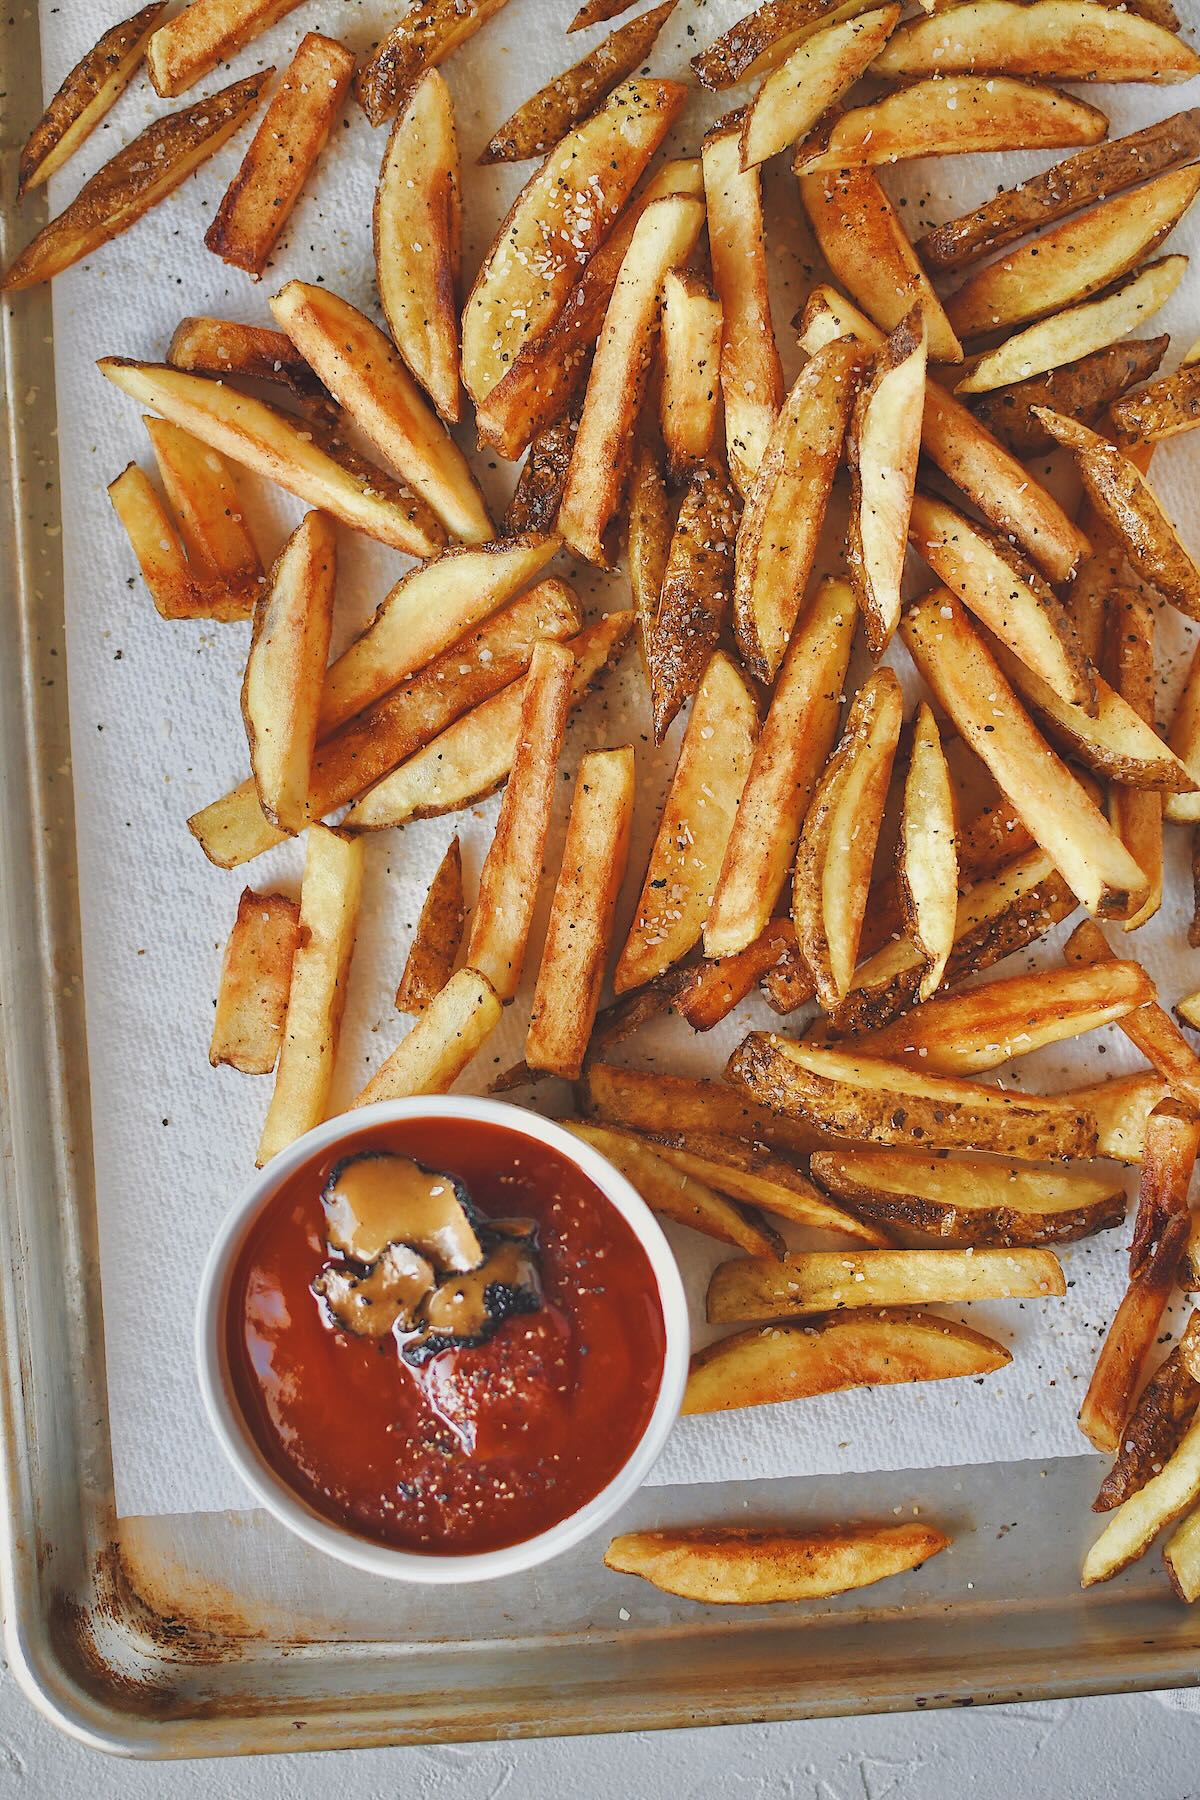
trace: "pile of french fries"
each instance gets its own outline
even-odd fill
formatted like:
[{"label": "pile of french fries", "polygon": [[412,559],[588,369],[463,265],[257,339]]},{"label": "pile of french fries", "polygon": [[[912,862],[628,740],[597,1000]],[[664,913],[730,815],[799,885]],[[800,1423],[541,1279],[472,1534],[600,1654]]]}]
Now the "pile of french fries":
[{"label": "pile of french fries", "polygon": [[[445,1092],[478,1053],[536,965],[523,1062],[493,1085],[576,1084],[572,1130],[611,1159],[660,1214],[737,1250],[711,1278],[708,1320],[733,1329],[694,1357],[683,1410],[701,1414],[877,1384],[985,1376],[1012,1360],[1006,1348],[933,1307],[1064,1294],[1056,1246],[1121,1226],[1128,1208],[1120,1163],[1140,1169],[1126,1293],[1102,1346],[1079,1425],[1114,1462],[1096,1504],[1113,1515],[1085,1560],[1084,1584],[1115,1575],[1180,1518],[1164,1556],[1179,1594],[1200,1595],[1200,1316],[1151,1372],[1171,1295],[1200,1291],[1200,1225],[1188,1199],[1200,1138],[1200,1060],[1133,951],[1132,934],[1163,906],[1167,830],[1190,826],[1200,872],[1200,649],[1168,729],[1157,718],[1161,608],[1200,621],[1200,573],[1147,474],[1156,444],[1200,424],[1200,342],[1166,375],[1167,335],[1135,338],[1182,283],[1188,262],[1167,241],[1200,192],[1200,108],[1111,141],[1103,111],[1055,82],[1184,82],[1200,71],[1167,0],[969,0],[916,12],[867,0],[769,0],[691,58],[695,80],[737,109],[688,137],[688,84],[639,74],[674,0],[625,22],[494,129],[479,162],[538,160],[462,296],[460,159],[446,61],[504,0],[416,0],[365,60],[310,32],[280,83],[204,238],[210,250],[258,280],[351,88],[371,125],[388,124],[371,224],[383,327],[322,281],[288,281],[260,325],[186,316],[157,363],[106,355],[99,370],[143,408],[162,490],[133,462],[108,491],[163,618],[253,621],[242,699],[248,776],[186,822],[211,863],[228,870],[306,834],[300,898],[244,890],[221,970],[211,1061],[274,1077],[259,1164],[327,1116],[370,834],[503,798],[472,903],[454,835],[423,905],[395,1001],[413,1022],[356,1101]],[[613,1541],[608,1565],[694,1599],[747,1603],[831,1594],[913,1567],[948,1541],[931,1527],[815,1533],[637,1532]],[[277,0],[195,0],[165,25],[157,3],[110,31],[65,82],[24,150],[23,190],[60,168],[144,62],[157,93],[176,97],[291,8]],[[9,267],[7,290],[46,280],[135,222],[251,117],[271,70],[158,120],[110,161]],[[654,803],[629,742],[589,752],[575,769],[562,849],[549,836],[568,718],[636,643],[649,734],[679,742],[646,866],[628,868],[634,820]],[[889,165],[915,157],[1017,150],[1067,151],[1043,173],[913,237],[885,185]],[[772,241],[761,170],[787,154],[818,254],[817,276],[794,323],[803,362],[787,392],[767,293]],[[697,1080],[613,1062],[612,1050],[666,1011],[705,1033],[758,990],[793,1030],[748,1032],[722,1072]],[[1145,1070],[1062,1094],[1032,1093],[985,1080],[1031,1051],[1115,1024],[1145,1060]],[[359,636],[330,663],[339,525],[413,558]],[[242,518],[238,481],[269,480],[311,508],[267,569]],[[628,607],[592,617],[551,565],[560,553],[628,577]],[[460,439],[471,422],[481,451],[523,464],[506,518],[493,520]],[[1037,974],[990,972],[1080,910],[1087,915]],[[1075,518],[1040,478],[1057,453],[1083,489]],[[588,0],[568,31],[623,14],[631,0]],[[637,888],[628,931],[617,934],[627,875]],[[539,947],[533,922],[544,882],[550,917]],[[1174,1012],[1200,1030],[1200,993]]]}]

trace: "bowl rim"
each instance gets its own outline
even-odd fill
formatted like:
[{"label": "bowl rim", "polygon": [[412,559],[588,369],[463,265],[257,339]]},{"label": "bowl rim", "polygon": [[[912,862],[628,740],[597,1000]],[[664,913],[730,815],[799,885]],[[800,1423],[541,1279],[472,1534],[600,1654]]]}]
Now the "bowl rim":
[{"label": "bowl rim", "polygon": [[[629,1180],[596,1148],[555,1121],[521,1107],[487,1097],[438,1095],[383,1101],[339,1115],[309,1131],[278,1154],[251,1180],[223,1218],[204,1265],[196,1307],[195,1346],[198,1378],[206,1417],[228,1460],[262,1506],[306,1544],[360,1570],[391,1579],[438,1585],[498,1578],[531,1569],[569,1550],[611,1518],[643,1483],[660,1454],[680,1412],[687,1375],[690,1337],[686,1295],[673,1251],[655,1216]],[[333,1522],[310,1506],[265,1459],[233,1395],[227,1368],[225,1321],[234,1265],[253,1223],[297,1167],[372,1127],[421,1117],[493,1123],[557,1150],[589,1178],[633,1230],[648,1258],[664,1320],[664,1358],[657,1395],[643,1432],[612,1479],[583,1506],[534,1536],[512,1545],[459,1554],[415,1551],[378,1543]]]}]

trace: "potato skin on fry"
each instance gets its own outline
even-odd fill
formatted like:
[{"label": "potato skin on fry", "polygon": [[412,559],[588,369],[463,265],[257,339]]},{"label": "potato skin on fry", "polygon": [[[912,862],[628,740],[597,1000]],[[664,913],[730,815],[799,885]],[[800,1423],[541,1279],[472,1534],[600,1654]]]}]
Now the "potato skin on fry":
[{"label": "potato skin on fry", "polygon": [[399,109],[426,71],[440,64],[504,6],[507,0],[414,0],[365,62],[361,63],[355,81],[355,95],[372,126],[379,126]]},{"label": "potato skin on fry", "polygon": [[111,27],[68,73],[23,147],[18,166],[17,199],[39,186],[66,163],[120,97],[142,61],[149,36],[166,5],[166,0],[152,0],[137,13]]},{"label": "potato skin on fry", "polygon": [[935,1527],[909,1523],[882,1527],[854,1527],[802,1533],[704,1528],[630,1533],[613,1539],[605,1554],[605,1565],[616,1572],[638,1575],[666,1592],[707,1604],[756,1605],[824,1597],[862,1587],[915,1568],[948,1545],[950,1539]]},{"label": "potato skin on fry", "polygon": [[694,471],[687,484],[671,538],[648,650],[655,743],[661,743],[677,712],[695,690],[727,620],[732,599],[738,506],[726,473],[714,460]]},{"label": "potato skin on fry", "polygon": [[396,1010],[416,1014],[425,1011],[450,978],[463,936],[465,911],[460,841],[457,833],[451,840],[433,877],[421,911],[396,995]]},{"label": "potato skin on fry", "polygon": [[[1127,432],[1136,441],[1146,435],[1132,419],[1126,427],[1122,399],[1132,387],[1153,375],[1169,345],[1168,333],[1151,339],[1127,341],[1105,346],[1072,363],[977,397],[972,403],[972,412],[990,431],[1020,457],[1049,453],[1056,442],[1032,410],[1040,405],[1094,428],[1107,415],[1123,435]],[[1127,401],[1136,418],[1138,405],[1147,396],[1134,395]]]},{"label": "potato skin on fry", "polygon": [[919,17],[902,26],[876,60],[878,74],[905,79],[935,71],[950,74],[1001,68],[1010,75],[1073,81],[1176,81],[1200,72],[1200,58],[1173,33],[1131,11],[1088,0],[1031,0],[1023,5],[1010,0],[966,0],[926,18]]},{"label": "potato skin on fry", "polygon": [[1188,1368],[1176,1346],[1148,1380],[1130,1417],[1124,1423],[1115,1461],[1101,1485],[1092,1510],[1105,1513],[1121,1505],[1155,1475],[1174,1452],[1200,1407],[1200,1383]]}]

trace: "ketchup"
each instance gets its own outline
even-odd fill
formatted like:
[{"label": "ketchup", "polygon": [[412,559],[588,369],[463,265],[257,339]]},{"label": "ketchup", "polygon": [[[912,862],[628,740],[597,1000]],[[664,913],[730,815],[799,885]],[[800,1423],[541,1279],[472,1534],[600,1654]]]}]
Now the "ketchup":
[{"label": "ketchup", "polygon": [[[664,1322],[652,1267],[635,1233],[590,1179],[555,1149],[490,1122],[429,1119],[372,1127],[295,1171],[253,1225],[234,1268],[227,1313],[227,1357],[233,1393],[260,1451],[279,1476],[315,1511],[343,1528],[385,1545],[442,1554],[477,1552],[523,1542],[575,1512],[605,1487],[625,1463],[650,1421],[666,1355]],[[418,1367],[404,1357],[396,1336],[370,1337],[342,1329],[316,1289],[331,1255],[322,1192],[347,1157],[382,1153],[410,1158],[461,1183],[480,1225],[517,1218],[533,1226],[541,1292],[536,1308],[507,1315],[487,1340],[446,1348]]]}]

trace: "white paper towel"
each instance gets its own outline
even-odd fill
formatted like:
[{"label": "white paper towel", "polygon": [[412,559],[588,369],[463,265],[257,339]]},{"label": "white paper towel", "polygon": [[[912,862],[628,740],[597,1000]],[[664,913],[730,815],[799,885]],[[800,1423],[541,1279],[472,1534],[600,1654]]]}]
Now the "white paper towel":
[{"label": "white paper towel", "polygon": [[[54,285],[71,703],[106,1344],[118,1506],[122,1515],[244,1506],[245,1492],[219,1456],[201,1413],[191,1357],[192,1305],[201,1264],[218,1220],[247,1178],[270,1084],[206,1064],[219,955],[242,885],[296,887],[303,854],[289,845],[232,874],[210,867],[185,828],[186,817],[244,775],[247,755],[237,704],[247,627],[164,623],[155,614],[103,490],[130,458],[150,462],[136,410],[94,371],[102,353],[160,358],[181,315],[202,312],[266,323],[266,297],[291,276],[316,279],[374,311],[369,205],[384,140],[351,103],[260,287],[204,250],[202,232],[247,143],[246,130],[164,205]],[[1067,1300],[969,1308],[970,1321],[1013,1346],[1013,1366],[989,1379],[870,1391],[680,1423],[654,1478],[662,1482],[928,1465],[1078,1452],[1084,1446],[1073,1421],[1100,1338],[1122,1289],[1123,1232],[1066,1249]],[[404,1031],[391,999],[429,876],[453,831],[462,834],[470,882],[489,842],[496,800],[457,818],[426,822],[370,840],[362,932],[354,964],[335,1099],[351,1095]],[[527,170],[475,170],[474,156],[514,105],[605,33],[563,35],[571,0],[513,0],[449,65],[466,175],[465,269],[470,273]],[[630,741],[638,746],[640,835],[632,859],[637,879],[677,740],[654,752],[638,674],[626,669],[571,727],[570,764],[587,747]],[[911,221],[939,220],[1055,158],[1022,156],[925,161],[886,176]],[[789,377],[797,364],[788,323],[813,278],[814,259],[785,157],[765,175],[776,326]],[[396,13],[394,5],[306,5],[201,86],[204,92],[271,62],[282,68],[305,29],[324,29],[365,50]],[[1135,942],[1169,999],[1200,984],[1200,958],[1183,941],[1188,881],[1182,837],[1173,833],[1172,904]],[[759,1004],[700,1039],[672,1020],[630,1045],[631,1059],[668,1069],[715,1073],[747,1024],[774,1020]],[[405,565],[397,555],[343,532],[335,649],[353,633]],[[1061,1086],[1134,1064],[1113,1031],[1028,1059],[1018,1074],[1023,1085]],[[681,0],[650,63],[656,73],[684,74],[687,57],[745,10],[742,0]],[[56,210],[100,163],[164,107],[140,81],[51,189]],[[105,23],[88,0],[41,6],[47,95]],[[1158,451],[1154,477],[1196,547],[1200,540],[1194,497],[1200,450],[1189,438]],[[1093,90],[1118,133],[1197,99],[1193,86],[1166,90]],[[272,557],[301,508],[249,477],[241,484],[265,557]],[[672,1230],[704,1342],[703,1289],[723,1250],[686,1230]],[[465,1085],[480,1087],[521,1053],[526,1007],[519,1001]],[[1195,273],[1150,330],[1171,329],[1176,357],[1200,332]],[[722,103],[696,91],[671,148],[693,150]],[[628,604],[623,578],[575,572],[590,608]],[[501,502],[512,473],[470,452],[491,498]],[[1200,218],[1179,230],[1171,247],[1200,249]],[[536,1103],[562,1107],[566,1097],[541,1089]],[[1185,633],[1172,617],[1163,628],[1180,645]]]}]

